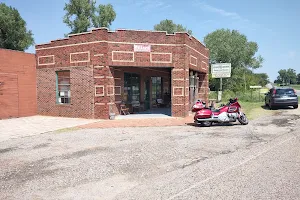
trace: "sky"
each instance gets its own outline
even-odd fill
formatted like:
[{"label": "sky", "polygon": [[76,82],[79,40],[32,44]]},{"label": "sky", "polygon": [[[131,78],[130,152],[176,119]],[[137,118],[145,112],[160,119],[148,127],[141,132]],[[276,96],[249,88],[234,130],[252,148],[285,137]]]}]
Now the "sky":
[{"label": "sky", "polygon": [[[177,0],[97,0],[97,4],[104,4],[111,3],[118,15],[110,28],[113,30],[121,28],[126,29],[152,30],[154,25],[165,19],[171,19],[176,23],[182,24],[193,31],[193,35],[201,41],[207,34],[212,32],[217,29],[223,28],[234,29],[247,36],[248,40],[256,42],[259,46],[259,50],[256,55],[261,55],[264,59],[263,67],[254,71],[258,73],[267,73],[272,81],[278,76],[278,71],[281,69],[293,68],[300,74],[300,65],[297,58],[300,58],[300,28],[299,24],[300,16],[300,1],[296,0],[263,0],[225,0],[187,0],[183,1]],[[63,38],[65,34],[71,31],[63,22],[64,10],[64,4],[69,0],[0,0],[9,6],[16,7],[27,24],[27,28],[33,31],[35,44],[46,43],[59,38]],[[26,51],[33,53],[36,51],[33,45]]]}]

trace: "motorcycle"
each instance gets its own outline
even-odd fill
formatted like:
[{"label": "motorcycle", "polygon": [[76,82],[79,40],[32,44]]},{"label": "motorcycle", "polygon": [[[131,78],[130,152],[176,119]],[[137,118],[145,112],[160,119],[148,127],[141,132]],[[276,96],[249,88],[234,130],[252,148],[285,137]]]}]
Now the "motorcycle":
[{"label": "motorcycle", "polygon": [[196,124],[199,124],[203,126],[208,127],[212,125],[214,123],[225,123],[236,122],[237,119],[242,125],[246,125],[248,124],[248,120],[246,116],[241,110],[241,106],[238,102],[237,98],[234,99],[230,99],[228,104],[224,105],[218,109],[214,109],[213,107],[208,108],[207,106],[206,108],[206,103],[200,100],[198,100],[195,104],[192,109],[192,112],[195,112],[194,120]]}]

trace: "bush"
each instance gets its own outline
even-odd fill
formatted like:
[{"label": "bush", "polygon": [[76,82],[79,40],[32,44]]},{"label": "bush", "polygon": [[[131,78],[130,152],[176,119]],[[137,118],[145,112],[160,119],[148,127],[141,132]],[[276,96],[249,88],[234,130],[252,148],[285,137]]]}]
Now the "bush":
[{"label": "bush", "polygon": [[[243,92],[235,92],[228,90],[224,90],[222,94],[222,100],[223,102],[227,102],[230,98],[235,98],[237,97],[240,101],[249,102],[263,102],[265,97],[265,95],[263,94],[258,94],[258,91],[256,90],[252,91],[252,95],[251,96],[251,91]],[[211,91],[209,95],[209,99],[217,99],[218,93],[217,91]]]}]

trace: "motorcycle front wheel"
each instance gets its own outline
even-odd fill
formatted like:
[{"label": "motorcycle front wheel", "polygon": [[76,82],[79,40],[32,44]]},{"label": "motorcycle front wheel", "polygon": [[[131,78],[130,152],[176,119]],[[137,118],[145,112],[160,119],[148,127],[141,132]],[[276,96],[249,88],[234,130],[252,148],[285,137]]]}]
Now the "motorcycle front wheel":
[{"label": "motorcycle front wheel", "polygon": [[238,121],[243,125],[247,125],[249,122],[245,114],[241,112],[238,118]]},{"label": "motorcycle front wheel", "polygon": [[201,126],[206,127],[210,127],[212,124],[212,122],[207,121],[205,122],[201,122]]}]

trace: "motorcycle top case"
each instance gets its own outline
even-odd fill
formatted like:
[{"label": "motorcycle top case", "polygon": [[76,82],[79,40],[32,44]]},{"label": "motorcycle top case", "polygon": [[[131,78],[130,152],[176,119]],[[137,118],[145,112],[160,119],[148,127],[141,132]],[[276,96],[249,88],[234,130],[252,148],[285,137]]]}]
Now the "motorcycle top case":
[{"label": "motorcycle top case", "polygon": [[211,118],[212,114],[212,111],[209,109],[203,109],[199,111],[198,111],[195,116],[195,118],[203,119],[207,118]]}]

